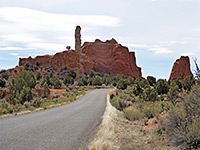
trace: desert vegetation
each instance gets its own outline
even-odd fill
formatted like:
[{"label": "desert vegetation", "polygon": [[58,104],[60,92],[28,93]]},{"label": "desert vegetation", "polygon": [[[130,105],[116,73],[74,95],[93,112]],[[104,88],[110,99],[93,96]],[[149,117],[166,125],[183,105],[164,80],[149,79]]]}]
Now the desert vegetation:
[{"label": "desert vegetation", "polygon": [[[139,121],[143,122],[143,127],[147,129],[150,128],[149,124],[149,120],[154,120],[153,129],[156,136],[163,137],[167,137],[170,146],[174,147],[178,147],[181,149],[198,149],[200,146],[200,108],[200,86],[198,78],[194,78],[190,76],[182,80],[167,81],[163,79],[158,79],[157,81],[154,77],[150,76],[145,79],[138,78],[134,80],[131,85],[127,88],[121,88],[121,86],[117,86],[117,90],[112,94],[110,96],[110,101],[113,106],[123,113],[125,118],[126,118],[130,121]],[[124,84],[128,83],[128,79],[122,79],[127,80],[122,83]],[[167,116],[166,118],[162,116]]]}]

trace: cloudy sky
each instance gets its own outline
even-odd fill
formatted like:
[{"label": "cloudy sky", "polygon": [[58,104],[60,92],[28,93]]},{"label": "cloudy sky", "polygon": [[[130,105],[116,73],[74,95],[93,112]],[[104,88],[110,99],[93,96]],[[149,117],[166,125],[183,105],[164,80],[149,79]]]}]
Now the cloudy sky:
[{"label": "cloudy sky", "polygon": [[69,45],[74,49],[74,32],[76,25],[82,26],[82,41],[93,41],[98,38],[104,41],[108,39],[114,38],[123,45],[128,47],[130,51],[135,51],[138,66],[142,67],[142,73],[144,77],[152,75],[158,78],[164,78],[168,79],[174,61],[182,55],[190,55],[192,70],[194,69],[192,58],[196,57],[200,65],[200,0],[83,0],[0,0],[0,69],[6,69],[14,67],[18,64],[19,57],[26,57],[30,56],[34,57],[38,55],[51,54],[65,50],[65,47]]}]

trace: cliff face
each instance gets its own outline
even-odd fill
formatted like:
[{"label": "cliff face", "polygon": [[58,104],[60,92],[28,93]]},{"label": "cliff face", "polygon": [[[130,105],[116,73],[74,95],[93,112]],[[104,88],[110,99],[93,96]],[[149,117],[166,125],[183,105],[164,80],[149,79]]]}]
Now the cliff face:
[{"label": "cliff face", "polygon": [[187,77],[190,76],[194,77],[193,76],[193,75],[190,69],[190,61],[188,56],[181,56],[180,59],[177,59],[173,66],[170,76],[169,80],[172,81],[176,79],[180,79],[182,80]]},{"label": "cliff face", "polygon": [[[67,75],[66,74],[66,72],[61,71],[64,67],[66,71],[67,70],[74,70],[77,74],[79,76],[83,76],[84,71],[85,72],[89,72],[92,70],[100,74],[110,74],[111,76],[119,74],[124,74],[126,77],[131,76],[136,78],[138,77],[142,77],[141,72],[141,68],[137,67],[136,63],[135,54],[134,52],[129,52],[127,47],[122,46],[122,45],[117,43],[113,38],[112,40],[108,40],[105,42],[99,41],[101,40],[97,40],[94,42],[87,42],[83,44],[82,49],[82,54],[76,51],[72,50],[65,51],[58,53],[57,53],[53,56],[46,55],[44,56],[38,56],[34,58],[28,57],[30,58],[20,58],[19,65],[19,66],[23,66],[26,62],[29,62],[33,64],[39,63],[41,68],[40,67],[40,72],[44,73],[45,72],[50,68],[54,75],[58,77]],[[82,59],[79,58],[82,57]]]},{"label": "cliff face", "polygon": [[115,39],[108,40],[105,42],[103,42],[97,39],[95,42],[87,42],[82,46],[82,50],[83,54],[88,57],[88,59],[94,62],[94,65],[93,70],[97,72],[105,74],[106,73],[111,75],[111,76],[119,74],[124,74],[126,77],[131,76],[136,78],[138,77],[142,77],[141,70],[141,68],[137,67],[136,62],[135,53],[133,52],[129,52],[128,48],[117,43]]}]

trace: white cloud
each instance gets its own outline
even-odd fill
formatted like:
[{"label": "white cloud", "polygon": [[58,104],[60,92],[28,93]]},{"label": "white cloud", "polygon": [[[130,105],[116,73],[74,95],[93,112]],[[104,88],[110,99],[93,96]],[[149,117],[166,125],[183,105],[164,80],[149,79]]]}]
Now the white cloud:
[{"label": "white cloud", "polygon": [[173,52],[171,51],[167,48],[151,48],[148,50],[152,51],[156,54],[168,54]]},{"label": "white cloud", "polygon": [[141,48],[145,48],[150,47],[148,45],[144,44],[126,44],[124,45],[128,47]]},{"label": "white cloud", "polygon": [[200,32],[200,28],[195,28],[190,31],[194,32]]},{"label": "white cloud", "polygon": [[50,43],[32,43],[27,45],[29,46],[27,47],[30,47],[34,49],[51,50],[52,51],[60,51],[65,50],[66,45],[64,44]]},{"label": "white cloud", "polygon": [[8,53],[13,56],[18,56],[18,53]]},{"label": "white cloud", "polygon": [[[61,14],[49,13],[31,9],[26,8],[12,7],[2,7],[0,10],[0,41],[4,44],[5,48],[0,48],[0,50],[9,50],[12,48],[9,46],[15,47],[15,43],[19,43],[25,47],[37,49],[41,49],[40,48],[48,50],[61,50],[65,49],[66,44],[73,46],[74,44],[74,32],[76,25],[81,25],[85,31],[92,29],[100,27],[116,27],[120,25],[120,20],[116,17],[101,15],[81,15]],[[15,50],[22,50],[19,48],[15,48]]]},{"label": "white cloud", "polygon": [[195,53],[189,52],[184,52],[186,53],[182,53],[179,55],[184,56],[195,56]]},{"label": "white cloud", "polygon": [[0,47],[0,51],[9,51],[18,50],[16,51],[21,50],[26,50],[31,48],[27,48],[17,47]]},{"label": "white cloud", "polygon": [[187,44],[189,42],[181,41],[176,41],[170,40],[172,41],[168,41],[158,42],[160,44]]}]

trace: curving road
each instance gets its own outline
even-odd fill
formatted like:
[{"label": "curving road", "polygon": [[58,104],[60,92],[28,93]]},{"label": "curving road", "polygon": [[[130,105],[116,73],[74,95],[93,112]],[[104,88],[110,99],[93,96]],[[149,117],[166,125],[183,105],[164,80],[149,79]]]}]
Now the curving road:
[{"label": "curving road", "polygon": [[69,104],[54,108],[30,114],[1,119],[0,120],[0,150],[86,150],[90,141],[97,131],[98,127],[101,122],[102,118],[101,118],[104,112],[106,104],[106,93],[111,89],[100,89],[93,91],[79,99]]}]

